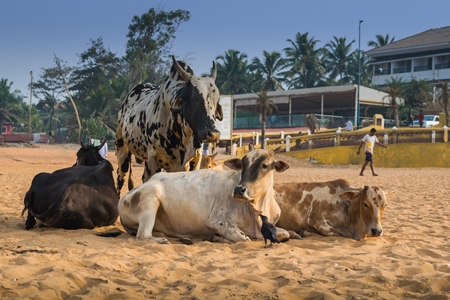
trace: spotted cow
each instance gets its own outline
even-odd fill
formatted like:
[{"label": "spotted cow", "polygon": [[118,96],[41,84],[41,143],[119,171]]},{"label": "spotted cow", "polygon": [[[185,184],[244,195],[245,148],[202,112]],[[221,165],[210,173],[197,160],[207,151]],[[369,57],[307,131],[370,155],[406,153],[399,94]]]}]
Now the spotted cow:
[{"label": "spotted cow", "polygon": [[281,210],[281,216],[276,225],[289,231],[293,231],[302,235],[306,232],[329,236],[342,236],[360,240],[366,236],[382,236],[382,227],[381,222],[384,210],[387,203],[387,197],[383,189],[377,186],[366,186],[361,189],[352,188],[346,180],[339,179],[334,181],[324,182],[298,183],[283,183],[274,185],[276,200]]},{"label": "spotted cow", "polygon": [[[137,160],[145,161],[145,171],[142,179],[144,183],[156,173],[164,170],[168,172],[185,171],[190,169],[190,161],[194,162],[194,169],[198,170],[200,166],[201,152],[201,146],[203,142],[215,142],[219,140],[220,134],[215,125],[215,121],[223,118],[222,109],[219,103],[219,90],[215,84],[216,68],[214,61],[210,77],[203,77],[195,76],[189,65],[172,57],[173,63],[169,76],[160,88],[148,83],[138,85],[132,89],[120,107],[116,137],[116,154],[118,161],[117,191],[119,195],[127,174],[131,165],[131,156],[134,155]],[[129,189],[133,189],[133,183],[129,177]]]},{"label": "spotted cow", "polygon": [[[208,170],[204,169],[191,172],[159,173],[146,182],[129,192],[120,199],[118,207],[121,221],[124,229],[137,238],[166,244],[168,239],[152,235],[154,231],[162,233],[166,236],[183,238],[213,236],[218,235],[229,242],[248,241],[252,238],[262,238],[261,229],[262,221],[258,214],[264,214],[270,222],[275,223],[280,216],[280,209],[274,198],[273,191],[273,172],[283,172],[289,168],[288,164],[282,161],[276,161],[272,151],[255,150],[245,155],[242,159],[235,158],[224,162],[231,170]],[[281,228],[277,233],[278,239],[285,240],[289,238],[289,233]]]}]

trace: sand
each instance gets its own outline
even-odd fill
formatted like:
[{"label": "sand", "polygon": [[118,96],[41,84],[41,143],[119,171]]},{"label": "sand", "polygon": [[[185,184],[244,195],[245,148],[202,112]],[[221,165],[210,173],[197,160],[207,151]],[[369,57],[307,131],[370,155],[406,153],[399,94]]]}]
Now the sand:
[{"label": "sand", "polygon": [[[23,198],[35,174],[44,171],[50,172],[74,164],[77,145],[50,145],[42,144],[35,147],[0,147],[0,231],[0,298],[27,299],[297,299],[448,299],[450,294],[450,277],[449,204],[450,170],[433,168],[413,169],[398,169],[376,168],[379,176],[374,178],[367,169],[365,177],[358,177],[360,166],[339,166],[321,165],[280,155],[277,159],[285,159],[292,167],[285,173],[275,175],[275,182],[322,181],[346,178],[353,186],[380,185],[388,192],[396,192],[388,200],[383,220],[384,236],[357,241],[346,238],[314,236],[293,240],[265,249],[263,240],[230,244],[209,243],[198,240],[190,247],[170,237],[171,245],[161,245],[137,240],[126,234],[113,238],[98,237],[94,233],[122,229],[119,221],[112,226],[88,230],[71,230],[36,228],[28,231],[24,229],[24,219],[20,215],[23,208]],[[134,180],[139,183],[142,167],[135,165]],[[118,162],[111,150],[108,158],[116,168]]]}]

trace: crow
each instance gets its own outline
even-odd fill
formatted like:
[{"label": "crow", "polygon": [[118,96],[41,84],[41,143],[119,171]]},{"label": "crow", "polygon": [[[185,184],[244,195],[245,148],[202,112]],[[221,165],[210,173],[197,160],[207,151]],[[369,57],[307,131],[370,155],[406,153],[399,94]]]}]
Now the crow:
[{"label": "crow", "polygon": [[276,228],[272,223],[268,222],[268,218],[265,216],[260,214],[259,216],[261,217],[262,221],[261,232],[264,238],[265,248],[267,247],[267,240],[270,240],[270,244],[269,247],[274,243],[280,243],[276,236]]}]

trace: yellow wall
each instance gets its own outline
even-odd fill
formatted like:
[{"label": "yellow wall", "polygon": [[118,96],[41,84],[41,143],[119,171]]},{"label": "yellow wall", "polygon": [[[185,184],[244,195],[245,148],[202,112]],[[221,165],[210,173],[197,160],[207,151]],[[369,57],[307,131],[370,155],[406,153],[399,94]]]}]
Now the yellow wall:
[{"label": "yellow wall", "polygon": [[[389,144],[387,150],[375,144],[374,153],[374,165],[378,167],[388,167],[392,168],[403,167],[443,167],[450,168],[450,143],[417,143],[415,144]],[[363,146],[359,157],[356,153],[358,149],[359,145],[344,146],[316,149],[287,152],[282,152],[281,154],[299,158],[307,158],[312,157],[315,161],[326,164],[341,164],[345,165],[352,164],[357,165],[363,163],[365,156],[363,150]]]}]

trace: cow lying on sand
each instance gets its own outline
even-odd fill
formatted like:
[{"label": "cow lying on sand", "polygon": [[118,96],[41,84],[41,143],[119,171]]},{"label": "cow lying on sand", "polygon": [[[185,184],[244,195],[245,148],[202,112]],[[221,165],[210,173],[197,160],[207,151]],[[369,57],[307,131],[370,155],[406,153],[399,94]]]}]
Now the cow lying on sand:
[{"label": "cow lying on sand", "polygon": [[276,193],[276,200],[281,209],[281,216],[276,226],[303,235],[305,231],[326,236],[342,236],[360,240],[367,236],[382,236],[382,227],[381,222],[384,209],[387,203],[386,195],[383,189],[377,186],[366,186],[362,189],[352,189],[347,181],[342,179],[333,181],[316,183],[300,183],[294,184],[290,183],[278,184],[274,186]]},{"label": "cow lying on sand", "polygon": [[[167,236],[179,238],[212,236],[217,234],[230,242],[247,241],[251,238],[262,238],[260,227],[262,223],[259,214],[266,215],[270,223],[276,223],[280,215],[280,209],[274,198],[273,191],[273,171],[283,172],[290,167],[287,163],[275,160],[273,151],[255,150],[243,156],[242,160],[237,158],[228,160],[224,163],[232,170],[199,170],[190,172],[160,173],[155,174],[150,180],[131,191],[121,198],[119,202],[119,212],[121,221],[124,228],[129,234],[136,235],[136,239],[146,239],[166,244],[168,239],[153,237],[153,231],[160,232]],[[289,238],[289,233],[281,229],[278,232],[278,239],[285,240]]]},{"label": "cow lying on sand", "polygon": [[113,168],[110,162],[103,159],[97,151],[104,145],[95,146],[87,146],[83,145],[77,154],[77,163],[72,167],[58,170],[52,173],[40,173],[34,177],[30,188],[25,195],[22,216],[28,211],[25,227],[27,230],[33,228],[37,219],[46,227],[70,229],[77,229],[82,228],[91,229],[95,227],[111,225],[115,222],[118,216],[118,198],[113,177]]}]

